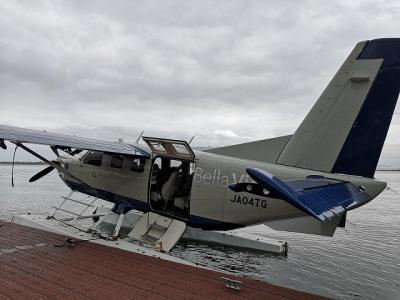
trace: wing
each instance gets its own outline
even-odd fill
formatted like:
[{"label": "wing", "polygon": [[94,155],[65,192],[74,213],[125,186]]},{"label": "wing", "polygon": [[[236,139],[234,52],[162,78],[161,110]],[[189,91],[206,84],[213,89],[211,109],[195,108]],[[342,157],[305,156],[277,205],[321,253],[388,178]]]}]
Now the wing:
[{"label": "wing", "polygon": [[309,215],[321,221],[326,221],[331,220],[337,216],[347,211],[355,208],[371,200],[371,197],[365,192],[349,182],[326,178],[321,176],[309,176],[303,180],[283,181],[266,171],[258,168],[247,168],[246,170],[250,177],[258,183],[262,187],[268,190],[272,196],[282,199],[292,205]]},{"label": "wing", "polygon": [[83,150],[90,150],[139,156],[146,158],[150,158],[151,155],[146,151],[138,147],[138,146],[125,143],[114,142],[110,142],[67,135],[47,132],[3,125],[0,125],[0,140],[6,140],[18,143],[28,143],[46,145],[62,149],[65,148],[71,148]]}]

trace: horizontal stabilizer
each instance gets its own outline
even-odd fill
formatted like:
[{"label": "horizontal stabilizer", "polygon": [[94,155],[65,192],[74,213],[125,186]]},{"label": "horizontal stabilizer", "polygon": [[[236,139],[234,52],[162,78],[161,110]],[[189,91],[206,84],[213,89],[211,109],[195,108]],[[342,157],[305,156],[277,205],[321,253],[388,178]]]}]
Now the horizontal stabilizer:
[{"label": "horizontal stabilizer", "polygon": [[283,149],[291,138],[291,135],[284,136],[278,137],[273,138],[250,142],[222,147],[203,150],[206,152],[222,155],[225,155],[245,159],[267,162],[276,163],[279,156]]},{"label": "horizontal stabilizer", "polygon": [[282,199],[307,214],[323,222],[334,218],[349,210],[357,207],[370,201],[371,197],[360,188],[349,182],[326,178],[321,176],[309,176],[305,179],[299,180],[283,181],[276,177],[272,174],[264,170],[256,168],[247,168],[246,170],[250,177],[265,189],[269,191],[271,196]]}]

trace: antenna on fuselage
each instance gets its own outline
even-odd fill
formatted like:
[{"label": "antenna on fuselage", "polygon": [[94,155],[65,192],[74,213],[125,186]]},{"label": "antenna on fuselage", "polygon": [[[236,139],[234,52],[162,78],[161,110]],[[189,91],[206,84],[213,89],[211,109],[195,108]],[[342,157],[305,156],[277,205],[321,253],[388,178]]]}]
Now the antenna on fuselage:
[{"label": "antenna on fuselage", "polygon": [[139,143],[140,140],[144,133],[144,129],[140,134],[138,138],[137,138],[135,142],[136,144]]},{"label": "antenna on fuselage", "polygon": [[194,134],[190,140],[189,140],[188,144],[190,145],[193,140],[194,140],[195,136]]}]

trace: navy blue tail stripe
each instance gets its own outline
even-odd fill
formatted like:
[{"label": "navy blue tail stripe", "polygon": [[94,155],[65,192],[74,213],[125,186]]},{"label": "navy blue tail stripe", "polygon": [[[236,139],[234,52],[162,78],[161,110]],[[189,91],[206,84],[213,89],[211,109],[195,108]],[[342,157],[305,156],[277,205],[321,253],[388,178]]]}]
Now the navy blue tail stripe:
[{"label": "navy blue tail stripe", "polygon": [[382,149],[397,101],[400,89],[400,39],[376,39],[368,42],[363,51],[360,55],[359,59],[373,59],[384,58],[383,63],[373,83],[361,109],[334,165],[332,172],[369,177],[373,178]]}]

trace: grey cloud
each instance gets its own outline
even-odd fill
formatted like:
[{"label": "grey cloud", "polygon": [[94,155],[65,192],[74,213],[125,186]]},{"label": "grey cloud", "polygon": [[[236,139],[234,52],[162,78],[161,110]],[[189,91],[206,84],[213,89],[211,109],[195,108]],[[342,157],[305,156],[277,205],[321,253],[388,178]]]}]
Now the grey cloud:
[{"label": "grey cloud", "polygon": [[[196,143],[215,146],[293,133],[356,42],[366,39],[398,35],[400,6],[397,1],[337,1],[333,2],[284,0],[280,1],[106,1],[99,1],[42,1],[28,2],[4,1],[0,5],[0,123],[40,128],[95,137],[101,132],[103,137],[112,138],[135,136],[142,128],[155,135],[189,139],[192,134],[197,134]],[[394,144],[399,121],[395,119],[387,142]],[[236,136],[214,134],[220,132],[234,132]]]}]

